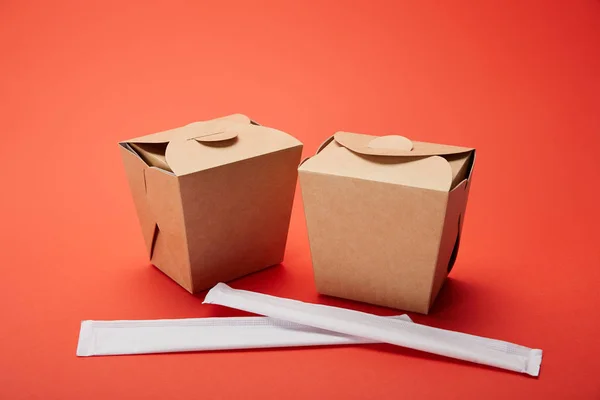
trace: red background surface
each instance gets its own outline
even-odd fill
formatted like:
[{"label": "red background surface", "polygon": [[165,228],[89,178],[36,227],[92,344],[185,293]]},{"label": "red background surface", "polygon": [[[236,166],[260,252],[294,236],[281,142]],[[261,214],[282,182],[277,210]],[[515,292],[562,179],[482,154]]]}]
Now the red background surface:
[{"label": "red background surface", "polygon": [[[569,1],[323,2],[88,2],[22,2],[0,1],[0,149],[2,193],[0,200],[0,399],[211,398],[485,398],[599,398],[600,270],[598,194],[600,129],[600,1]],[[81,319],[142,319],[242,315],[237,311],[200,304],[204,294],[193,297],[149,265],[116,145],[119,140],[235,112],[244,113],[262,123],[289,132],[305,142],[305,156],[336,129],[377,134],[397,133],[422,140],[477,147],[479,153],[457,266],[429,316],[413,315],[418,322],[511,341],[545,350],[539,379],[382,345],[323,349],[302,349],[85,358],[74,356]],[[284,264],[233,282],[232,286],[308,301],[337,305],[388,315],[395,311],[316,295],[313,281],[301,199],[297,194]]]}]

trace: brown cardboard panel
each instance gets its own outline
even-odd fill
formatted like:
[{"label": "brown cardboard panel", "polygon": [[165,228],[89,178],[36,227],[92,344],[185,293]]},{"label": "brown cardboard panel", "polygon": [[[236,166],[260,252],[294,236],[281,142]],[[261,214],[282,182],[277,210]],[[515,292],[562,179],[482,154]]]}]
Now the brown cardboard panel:
[{"label": "brown cardboard panel", "polygon": [[336,141],[345,147],[357,153],[369,155],[390,156],[407,156],[411,157],[440,155],[457,154],[471,151],[474,149],[453,146],[412,141],[413,148],[410,150],[392,148],[388,146],[378,147],[371,147],[369,144],[373,141],[380,141],[382,137],[346,132],[337,132],[334,136]]},{"label": "brown cardboard panel", "polygon": [[208,142],[208,143],[225,141],[227,140],[231,140],[237,137],[237,133],[233,130],[226,130],[222,132],[212,133],[206,133],[200,136],[194,137],[195,140],[201,142]]},{"label": "brown cardboard panel", "polygon": [[[322,143],[318,148],[315,154],[315,155],[318,154],[331,143],[335,143],[334,138],[335,137],[331,136]],[[298,167],[299,167],[303,164],[309,159],[313,157],[314,156],[310,156],[303,159],[300,163]],[[338,145],[337,145],[338,147],[340,146]]]},{"label": "brown cardboard panel", "polygon": [[460,184],[449,193],[446,214],[444,221],[442,238],[439,251],[438,259],[435,267],[430,300],[430,306],[432,305],[448,274],[453,253],[458,252],[458,246],[462,225],[464,220],[469,189],[468,180],[463,180]]},{"label": "brown cardboard panel", "polygon": [[369,148],[376,149],[380,149],[397,150],[409,152],[413,149],[414,145],[409,139],[402,136],[396,135],[389,135],[387,136],[383,136],[377,137],[369,141],[367,145]]},{"label": "brown cardboard panel", "polygon": [[152,263],[187,289],[191,291],[191,282],[188,271],[186,278],[186,268],[189,264],[187,245],[183,229],[183,216],[177,179],[172,175],[157,169],[146,166],[142,160],[129,150],[120,145],[121,152],[134,202],[136,207],[148,253],[151,258]]},{"label": "brown cardboard panel", "polygon": [[165,236],[160,234],[159,230],[156,239],[154,252],[150,262],[168,276],[188,291],[192,293],[192,286],[189,271],[189,263],[178,263],[175,257],[178,255],[174,253],[166,240]]},{"label": "brown cardboard panel", "polygon": [[315,155],[298,166],[316,285],[320,293],[422,313],[428,312],[447,275],[449,265],[455,256],[465,211],[475,153],[472,149],[418,142],[397,136],[385,137],[338,133],[333,141],[326,141]]},{"label": "brown cardboard panel", "polygon": [[247,124],[239,124],[228,122],[227,131],[236,131],[237,135],[235,140],[224,141],[215,146],[210,143],[200,142],[196,140],[176,139],[170,142],[166,152],[166,161],[176,175],[180,176],[255,157],[298,146],[302,143],[291,136],[280,131],[262,126]]},{"label": "brown cardboard panel", "polygon": [[[447,160],[451,170],[452,177],[450,186],[446,187],[446,168],[439,165],[441,176],[433,175],[431,169],[424,174],[425,178],[422,182],[420,177],[417,177],[417,182],[415,185],[421,187],[438,188],[441,190],[450,190],[467,177],[471,163],[473,151],[469,152],[449,155],[444,155],[443,158]],[[304,160],[301,164],[302,165],[310,159],[314,159],[309,164],[318,171],[323,172],[320,164],[333,164],[332,167],[338,170],[338,174],[352,176],[352,171],[335,164],[333,160],[339,150],[332,150],[344,147],[337,142],[329,140],[323,143],[315,155]],[[356,154],[364,160],[368,160],[378,164],[395,165],[424,159],[426,157],[398,157],[388,156],[384,157]],[[381,180],[395,182],[401,184],[409,184],[409,177],[397,176],[389,176],[384,170],[380,170],[376,173],[387,175]],[[432,178],[434,182],[428,185]],[[431,161],[425,165],[432,165]],[[324,152],[323,157],[319,156]],[[355,176],[360,176],[360,173]]]},{"label": "brown cardboard panel", "polygon": [[320,293],[417,312],[427,312],[431,285],[431,270],[437,259],[437,253],[441,239],[447,193],[433,190],[416,190],[410,187],[382,183],[365,180],[301,171],[300,178],[316,284]]},{"label": "brown cardboard panel", "polygon": [[231,140],[238,136],[235,130],[229,129],[230,125],[243,124],[250,124],[251,122],[247,116],[240,114],[232,115],[207,121],[201,121],[192,123],[185,126],[133,139],[127,141],[128,145],[145,161],[148,166],[153,166],[162,169],[166,171],[173,172],[166,159],[166,151],[168,146],[171,141],[184,141],[194,139],[201,142],[217,142]]},{"label": "brown cardboard panel", "polygon": [[333,140],[334,142],[334,136],[330,136],[332,137],[327,138],[318,148],[316,152],[316,154],[320,153],[323,149],[327,147]]},{"label": "brown cardboard panel", "polygon": [[189,271],[189,253],[185,231],[185,224],[179,182],[175,176],[154,168],[147,168],[146,173],[147,190],[146,195],[146,200],[155,222],[160,227],[151,262],[181,285],[191,291],[191,277]]},{"label": "brown cardboard panel", "polygon": [[163,132],[159,135],[149,135],[150,139],[146,137],[130,140],[131,145],[148,164],[172,172],[176,175],[180,176],[258,156],[296,146],[301,142],[281,131],[245,122],[250,120],[245,116],[244,123],[237,122],[240,117],[233,118],[229,117],[191,124],[175,129]]},{"label": "brown cardboard panel", "polygon": [[245,116],[235,115],[229,117],[198,123],[121,143],[120,148],[151,262],[171,278],[190,292],[206,289],[220,281],[227,281],[281,262],[283,258],[297,177],[297,168],[303,144],[284,132],[254,124]]},{"label": "brown cardboard panel", "polygon": [[[170,143],[129,143],[129,144],[147,164],[170,172],[173,172],[166,159],[166,150],[169,144]],[[203,132],[194,137],[195,140],[202,143],[214,143],[228,141],[237,138],[237,134],[235,131],[230,129],[219,132]]]},{"label": "brown cardboard panel", "polygon": [[194,291],[204,290],[221,281],[226,281],[280,263],[283,258],[297,177],[297,166],[300,161],[302,146],[295,147],[279,151],[181,177],[181,187],[190,253]]},{"label": "brown cardboard panel", "polygon": [[454,155],[445,155],[444,157],[448,162],[452,170],[453,179],[452,180],[452,188],[454,188],[465,179],[466,179],[469,172],[469,168],[471,167],[471,162],[473,155],[473,151],[466,153],[462,153]]},{"label": "brown cardboard panel", "polygon": [[322,153],[306,161],[301,168],[305,171],[319,172],[334,175],[358,178],[435,190],[446,191],[450,190],[452,179],[452,171],[449,164],[444,158],[436,156],[413,159],[408,162],[403,159],[391,160],[376,156],[365,156],[356,154],[343,147],[328,147],[326,156]]},{"label": "brown cardboard panel", "polygon": [[247,116],[240,114],[231,115],[206,121],[202,121],[194,122],[184,126],[127,140],[130,143],[166,143],[179,138],[190,138],[200,136],[204,133],[217,132],[225,130],[230,123],[250,124],[250,120]]},{"label": "brown cardboard panel", "polygon": [[147,167],[141,159],[131,151],[121,145],[119,147],[130,189],[140,223],[145,244],[147,248],[148,254],[151,254],[154,233],[155,221],[152,213],[146,200],[146,178],[145,174]]},{"label": "brown cardboard panel", "polygon": [[166,161],[165,155],[167,143],[130,143],[131,148],[145,161],[148,166],[152,166],[168,171],[172,172]]}]

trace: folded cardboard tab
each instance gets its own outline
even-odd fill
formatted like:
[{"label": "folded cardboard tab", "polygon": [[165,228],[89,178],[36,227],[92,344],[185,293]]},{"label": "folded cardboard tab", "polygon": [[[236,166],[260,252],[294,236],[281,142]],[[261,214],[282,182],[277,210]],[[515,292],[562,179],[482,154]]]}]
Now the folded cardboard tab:
[{"label": "folded cardboard tab", "polygon": [[304,161],[299,168],[300,178],[312,256],[316,284],[320,293],[423,313],[428,312],[456,258],[475,157],[475,149],[413,141],[405,137],[393,135],[381,137],[343,132],[338,132],[320,147],[316,155]]},{"label": "folded cardboard tab", "polygon": [[203,290],[222,280],[230,280],[281,262],[283,257],[295,188],[298,163],[302,148],[301,142],[286,133],[256,124],[244,115],[237,114],[212,120],[196,122],[177,128],[124,141],[119,146],[151,262],[182,286],[191,292]]}]

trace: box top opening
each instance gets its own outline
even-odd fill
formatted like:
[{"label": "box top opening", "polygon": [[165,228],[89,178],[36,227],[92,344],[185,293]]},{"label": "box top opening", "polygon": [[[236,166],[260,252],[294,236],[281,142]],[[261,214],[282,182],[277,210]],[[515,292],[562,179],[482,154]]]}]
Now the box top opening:
[{"label": "box top opening", "polygon": [[395,157],[408,157],[452,155],[456,154],[467,153],[474,149],[469,148],[422,142],[412,141],[407,138],[398,135],[376,136],[345,132],[337,132],[334,136],[334,140],[340,144],[353,152],[366,155],[371,155]]},{"label": "box top opening", "polygon": [[393,135],[380,137],[346,132],[338,132],[320,147],[316,155],[307,160],[300,166],[300,170],[341,176],[352,177],[439,191],[449,191],[468,178],[473,159],[474,149],[469,148],[413,141],[401,136]]},{"label": "box top opening", "polygon": [[171,172],[177,176],[181,176],[246,159],[302,145],[299,141],[286,133],[270,128],[258,125],[242,114],[236,114],[208,121],[196,122],[177,128],[128,140],[122,143],[128,145],[150,166]]}]

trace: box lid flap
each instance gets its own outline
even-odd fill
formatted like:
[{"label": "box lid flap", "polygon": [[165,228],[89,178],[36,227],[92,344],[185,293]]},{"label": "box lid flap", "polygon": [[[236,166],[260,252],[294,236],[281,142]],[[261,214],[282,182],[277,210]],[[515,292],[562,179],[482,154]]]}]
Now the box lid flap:
[{"label": "box lid flap", "polygon": [[197,122],[181,127],[129,140],[126,142],[136,144],[166,143],[165,152],[165,162],[175,175],[180,176],[223,165],[274,152],[294,147],[301,146],[301,142],[286,133],[270,128],[251,123],[249,118],[241,114],[238,114],[208,121]]},{"label": "box lid flap", "polygon": [[250,118],[242,114],[234,114],[232,115],[205,121],[194,122],[187,125],[139,137],[127,140],[126,143],[166,143],[178,138],[188,138],[196,136],[201,136],[210,132],[214,133],[224,129],[231,123],[251,124]]},{"label": "box lid flap", "polygon": [[[326,141],[319,149],[316,155],[304,161],[298,169],[302,171],[373,180],[378,182],[395,184],[439,191],[449,191],[461,177],[462,166],[468,161],[469,153],[474,149],[419,142],[413,142],[406,138],[394,135],[381,137],[343,132],[339,132],[334,135],[333,140]],[[450,161],[445,158],[451,156],[460,158]]]},{"label": "box lid flap", "polygon": [[377,136],[345,132],[338,132],[333,136],[336,142],[354,152],[365,155],[388,156],[406,156],[411,157],[451,155],[469,152],[474,150],[472,148],[468,148],[438,144],[412,141],[402,136],[397,135]]}]

